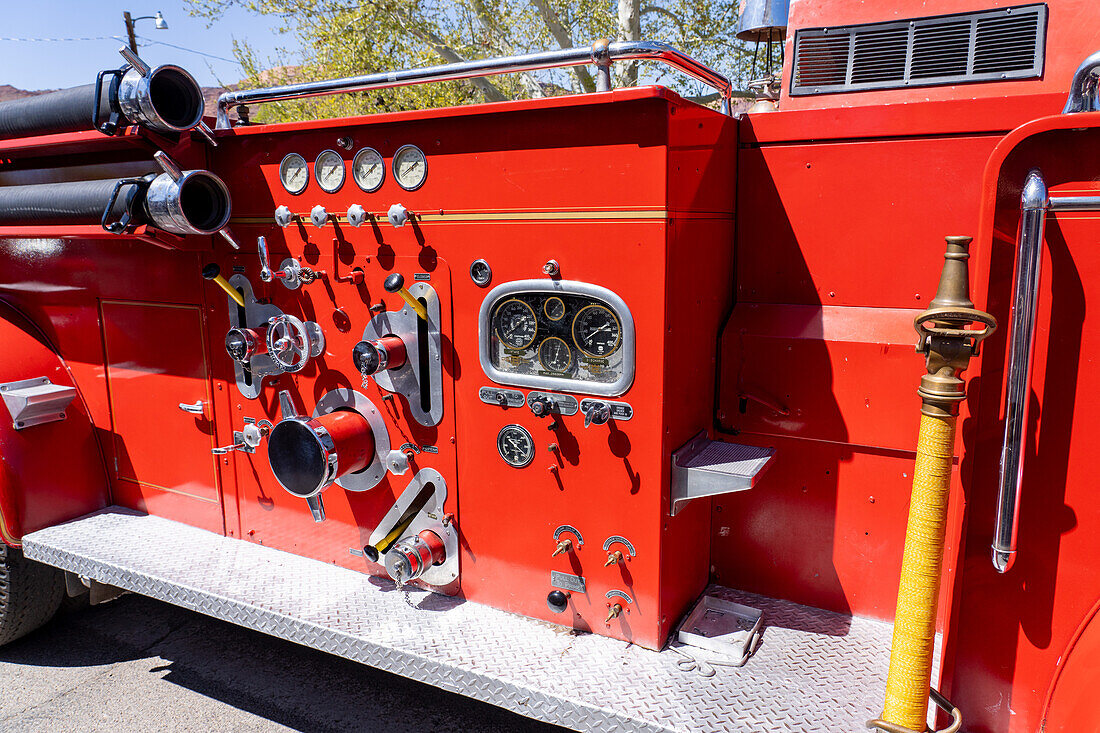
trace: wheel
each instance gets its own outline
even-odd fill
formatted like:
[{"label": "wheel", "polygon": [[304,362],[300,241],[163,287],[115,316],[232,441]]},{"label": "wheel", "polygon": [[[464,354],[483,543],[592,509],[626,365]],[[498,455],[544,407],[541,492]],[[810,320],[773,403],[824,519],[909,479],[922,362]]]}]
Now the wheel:
[{"label": "wheel", "polygon": [[57,569],[25,559],[21,550],[0,543],[0,646],[9,643],[39,628],[52,618],[58,610],[65,594],[63,573]]}]

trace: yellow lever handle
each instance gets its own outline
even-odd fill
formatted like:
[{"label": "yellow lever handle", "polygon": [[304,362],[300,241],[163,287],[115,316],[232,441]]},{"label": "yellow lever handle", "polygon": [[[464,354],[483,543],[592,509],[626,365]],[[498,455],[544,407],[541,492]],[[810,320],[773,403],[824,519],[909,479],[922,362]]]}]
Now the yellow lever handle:
[{"label": "yellow lever handle", "polygon": [[210,263],[203,268],[202,274],[205,279],[213,281],[221,288],[241,307],[245,307],[245,303],[243,297],[240,292],[229,283],[220,273],[220,267],[215,263]]},{"label": "yellow lever handle", "polygon": [[418,317],[426,322],[428,319],[426,307],[412,295],[404,285],[404,277],[399,273],[393,273],[386,278],[384,282],[384,288],[387,292],[399,295],[409,306],[415,312]]}]

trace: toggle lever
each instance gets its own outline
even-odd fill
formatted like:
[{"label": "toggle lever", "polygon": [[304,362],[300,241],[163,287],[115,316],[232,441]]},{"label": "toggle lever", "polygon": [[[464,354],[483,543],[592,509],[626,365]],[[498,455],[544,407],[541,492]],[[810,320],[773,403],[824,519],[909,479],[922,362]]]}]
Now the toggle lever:
[{"label": "toggle lever", "polygon": [[233,287],[220,273],[220,267],[215,263],[209,263],[203,267],[202,272],[203,278],[212,281],[225,291],[240,307],[245,307],[245,302],[243,297],[238,290]]},{"label": "toggle lever", "polygon": [[421,320],[427,321],[428,319],[426,307],[415,298],[412,295],[404,285],[404,277],[399,273],[393,273],[386,278],[384,282],[384,288],[387,292],[399,295],[412,309]]},{"label": "toggle lever", "polygon": [[324,276],[324,272],[301,266],[297,260],[291,257],[286,259],[282,262],[279,270],[272,270],[270,266],[270,260],[265,236],[258,236],[257,245],[261,268],[260,279],[264,282],[270,282],[275,279],[279,279],[285,287],[292,290],[297,289],[300,285],[313,283],[319,276]]},{"label": "toggle lever", "polygon": [[609,607],[609,612],[605,620],[605,624],[609,624],[613,619],[618,617],[622,612],[622,605],[619,603],[615,603]]},{"label": "toggle lever", "polygon": [[554,557],[567,552],[572,548],[572,541],[568,538],[558,542],[555,550],[550,557]]}]

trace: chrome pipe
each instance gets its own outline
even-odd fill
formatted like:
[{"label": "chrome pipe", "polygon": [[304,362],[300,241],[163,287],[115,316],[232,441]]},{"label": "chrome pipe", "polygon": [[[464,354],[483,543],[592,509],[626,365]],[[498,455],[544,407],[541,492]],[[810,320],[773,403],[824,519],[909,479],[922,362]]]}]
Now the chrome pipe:
[{"label": "chrome pipe", "polygon": [[[217,105],[217,129],[229,128],[229,112],[233,107],[265,102],[289,100],[403,86],[564,67],[593,64],[606,70],[612,61],[636,60],[640,59],[659,61],[717,90],[723,98],[723,111],[728,114],[733,88],[729,78],[666,43],[646,41],[607,42],[598,40],[593,46],[572,48],[386,72],[266,88],[228,92],[219,97]],[[600,76],[607,79],[609,88],[609,73]]]},{"label": "chrome pipe", "polygon": [[1100,50],[1088,57],[1080,64],[1071,81],[1069,94],[1062,114],[1067,114],[1100,110],[1100,97],[1097,92],[1100,81]]},{"label": "chrome pipe", "polygon": [[1054,211],[1093,211],[1100,210],[1100,196],[1052,196],[1049,200],[1049,210]]},{"label": "chrome pipe", "polygon": [[1046,212],[1049,202],[1046,186],[1040,171],[1035,168],[1028,174],[1021,197],[1021,220],[1016,252],[1016,271],[1010,318],[1009,361],[1006,383],[1004,432],[999,473],[997,511],[992,552],[993,565],[998,572],[1005,573],[1013,566],[1016,557],[1017,537],[1029,401],[1035,338],[1035,320],[1038,297]]}]

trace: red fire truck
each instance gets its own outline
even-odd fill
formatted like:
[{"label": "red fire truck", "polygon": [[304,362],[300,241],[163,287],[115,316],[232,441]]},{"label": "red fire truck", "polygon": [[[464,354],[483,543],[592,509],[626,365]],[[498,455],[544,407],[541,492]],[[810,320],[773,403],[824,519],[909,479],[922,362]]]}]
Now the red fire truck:
[{"label": "red fire truck", "polygon": [[[746,113],[730,115],[731,82],[664,43],[627,41],[224,94],[206,122],[199,87],[181,67],[151,67],[132,53],[89,85],[0,105],[0,531],[0,644],[49,621],[67,595],[96,602],[130,590],[552,722],[582,730],[850,730],[1099,731],[1100,498],[1088,463],[1098,397],[1100,300],[1100,12],[1086,0],[747,3],[739,29],[747,39],[784,39],[784,64]],[[579,65],[596,67],[596,93],[285,124],[250,124],[247,109],[280,100]],[[714,110],[658,86],[612,88],[612,65],[642,59],[660,61],[718,92]]]}]

